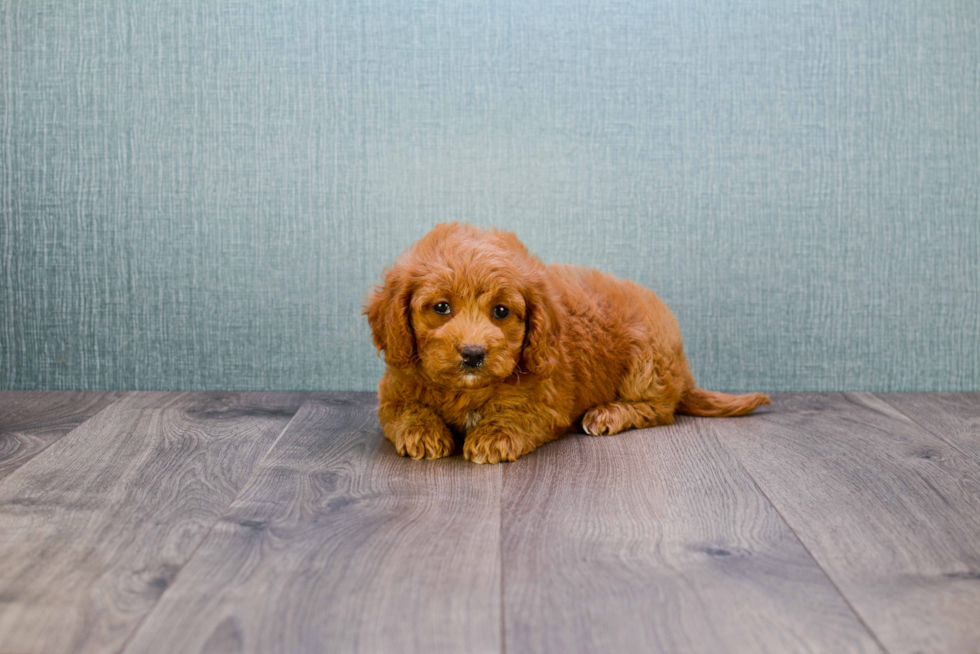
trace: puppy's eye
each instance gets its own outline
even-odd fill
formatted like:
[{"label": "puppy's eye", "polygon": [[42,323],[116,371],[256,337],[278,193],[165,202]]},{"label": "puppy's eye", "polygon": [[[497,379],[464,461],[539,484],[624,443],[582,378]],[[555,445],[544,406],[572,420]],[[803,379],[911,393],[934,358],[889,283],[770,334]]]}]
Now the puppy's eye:
[{"label": "puppy's eye", "polygon": [[506,318],[510,313],[509,309],[501,305],[499,305],[494,308],[493,313],[494,317],[501,319]]},{"label": "puppy's eye", "polygon": [[439,302],[433,306],[433,310],[438,314],[443,315],[450,315],[451,311],[450,305],[446,302]]}]

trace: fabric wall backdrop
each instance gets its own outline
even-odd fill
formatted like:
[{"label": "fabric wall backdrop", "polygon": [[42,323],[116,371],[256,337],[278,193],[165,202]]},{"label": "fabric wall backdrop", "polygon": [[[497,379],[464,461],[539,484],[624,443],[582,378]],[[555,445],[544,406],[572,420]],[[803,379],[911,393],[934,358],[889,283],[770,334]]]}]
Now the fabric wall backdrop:
[{"label": "fabric wall backdrop", "polygon": [[862,0],[763,2],[692,1],[560,2],[175,0],[171,2],[0,0],[0,262],[0,384],[3,388],[266,389],[373,389],[382,371],[360,311],[364,295],[389,261],[436,222],[452,219],[512,229],[546,260],[591,265],[651,286],[673,308],[684,330],[689,357],[700,385],[725,390],[980,390],[980,4],[976,0],[923,2]]}]

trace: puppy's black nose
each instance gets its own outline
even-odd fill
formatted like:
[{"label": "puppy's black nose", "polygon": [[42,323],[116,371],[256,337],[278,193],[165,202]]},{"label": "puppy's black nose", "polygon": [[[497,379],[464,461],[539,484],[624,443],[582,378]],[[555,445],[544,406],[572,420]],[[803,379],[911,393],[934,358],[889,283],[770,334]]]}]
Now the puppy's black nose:
[{"label": "puppy's black nose", "polygon": [[486,351],[482,346],[475,346],[467,345],[462,348],[460,352],[462,357],[461,365],[472,368],[479,368],[483,363]]}]

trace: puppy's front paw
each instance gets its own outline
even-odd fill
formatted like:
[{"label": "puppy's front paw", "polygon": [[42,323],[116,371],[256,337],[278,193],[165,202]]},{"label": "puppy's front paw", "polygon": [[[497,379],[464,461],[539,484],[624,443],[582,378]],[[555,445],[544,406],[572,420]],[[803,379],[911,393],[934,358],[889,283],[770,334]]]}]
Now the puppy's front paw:
[{"label": "puppy's front paw", "polygon": [[439,421],[433,420],[428,420],[419,422],[390,424],[385,427],[385,435],[394,445],[398,454],[415,459],[433,459],[445,457],[451,455],[454,447],[454,442],[452,434],[446,426]]},{"label": "puppy's front paw", "polygon": [[522,440],[506,434],[485,434],[477,435],[469,434],[466,439],[463,446],[463,452],[464,458],[475,463],[483,464],[485,463],[494,464],[504,461],[514,461],[527,451],[526,445]]}]

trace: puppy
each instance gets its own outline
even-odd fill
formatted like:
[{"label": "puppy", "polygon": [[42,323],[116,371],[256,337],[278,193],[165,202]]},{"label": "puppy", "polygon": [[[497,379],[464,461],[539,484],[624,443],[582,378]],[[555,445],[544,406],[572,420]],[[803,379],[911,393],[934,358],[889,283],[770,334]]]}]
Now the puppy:
[{"label": "puppy", "polygon": [[673,314],[653,292],[634,283],[584,267],[541,263],[512,233],[453,223],[438,225],[386,269],[382,286],[373,290],[364,309],[376,348],[383,353],[387,369],[380,383],[378,415],[385,434],[402,456],[433,459],[452,454],[460,437],[464,458],[477,463],[512,461],[578,426],[589,435],[610,435],[629,429],[672,424],[675,412],[699,416],[733,416],[746,414],[770,400],[763,394],[736,396],[697,389],[684,354],[679,326]]}]

